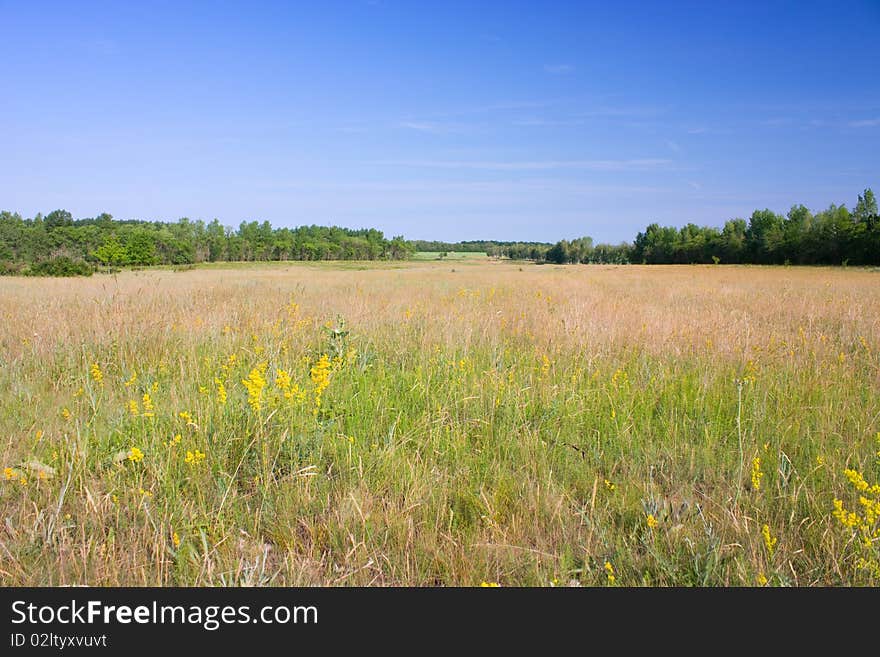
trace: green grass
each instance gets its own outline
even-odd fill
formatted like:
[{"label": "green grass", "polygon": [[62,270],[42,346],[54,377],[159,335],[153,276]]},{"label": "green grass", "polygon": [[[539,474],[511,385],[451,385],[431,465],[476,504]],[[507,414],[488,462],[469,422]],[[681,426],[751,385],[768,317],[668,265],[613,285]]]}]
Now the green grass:
[{"label": "green grass", "polygon": [[[3,456],[8,472],[0,492],[7,529],[0,569],[5,584],[183,585],[252,584],[389,585],[568,585],[876,585],[876,542],[861,546],[831,514],[835,497],[857,511],[858,495],[842,472],[853,467],[874,484],[880,472],[876,349],[859,315],[841,319],[828,286],[802,279],[814,327],[780,319],[768,294],[766,321],[740,353],[741,330],[711,323],[659,299],[671,276],[690,277],[696,270],[681,268],[653,283],[646,274],[574,268],[533,268],[521,284],[484,266],[464,279],[414,266],[408,271],[337,271],[309,268],[129,273],[118,277],[124,294],[96,287],[25,286],[20,302],[11,289],[5,292],[11,308],[41,293],[52,313],[34,324],[86,332],[47,339],[5,328],[0,375],[0,427],[9,438]],[[735,269],[702,275],[730,288],[729,297],[712,297],[733,318],[733,307],[765,312],[748,285],[774,273]],[[584,298],[607,332],[564,333]],[[652,332],[615,315],[621,293],[652,314]],[[873,307],[877,300],[858,273],[833,281]],[[679,302],[710,309],[699,282],[678,287]],[[315,365],[324,353],[331,359],[328,385],[322,391]],[[666,320],[677,322],[667,344],[660,338]],[[266,384],[249,396],[244,379]],[[689,331],[715,325],[710,339]]]},{"label": "green grass", "polygon": [[441,259],[441,252],[432,252],[424,251],[422,252],[417,252],[413,254],[413,260],[419,261],[424,260],[457,261],[481,261],[485,262],[488,256],[482,252],[478,253],[474,252],[448,252]]}]

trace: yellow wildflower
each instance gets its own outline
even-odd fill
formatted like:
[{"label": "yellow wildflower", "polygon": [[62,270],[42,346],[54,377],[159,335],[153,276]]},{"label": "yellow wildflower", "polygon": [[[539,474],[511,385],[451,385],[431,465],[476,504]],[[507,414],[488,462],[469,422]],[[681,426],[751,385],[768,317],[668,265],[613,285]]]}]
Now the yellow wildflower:
[{"label": "yellow wildflower", "polygon": [[764,586],[768,583],[768,579],[764,573],[763,572],[759,572],[756,578],[756,579],[758,586]]},{"label": "yellow wildflower", "polygon": [[126,387],[130,387],[136,383],[137,379],[137,373],[133,372],[131,376],[124,384]]},{"label": "yellow wildflower", "polygon": [[772,537],[770,529],[768,524],[764,524],[761,530],[762,535],[764,544],[767,550],[769,557],[773,555],[778,539],[777,537]]},{"label": "yellow wildflower", "polygon": [[172,538],[171,536],[172,544],[173,544],[175,548],[179,548],[181,542],[179,536],[176,532],[172,532]]},{"label": "yellow wildflower", "polygon": [[751,476],[751,480],[754,490],[759,491],[761,488],[761,479],[763,478],[764,474],[761,469],[761,461],[760,457],[755,457],[752,463]]},{"label": "yellow wildflower", "polygon": [[144,393],[142,398],[143,404],[144,409],[143,414],[144,417],[154,417],[154,408],[153,403],[151,397],[149,393]]},{"label": "yellow wildflower", "polygon": [[278,389],[282,391],[288,391],[291,386],[291,378],[290,374],[286,371],[281,369],[276,369],[275,383]]},{"label": "yellow wildflower", "polygon": [[91,365],[91,376],[94,381],[99,385],[103,385],[103,375],[102,371],[100,367],[96,362]]},{"label": "yellow wildflower", "polygon": [[868,490],[869,486],[865,479],[863,477],[858,471],[851,469],[845,469],[844,474],[849,481],[858,491],[862,492]]},{"label": "yellow wildflower", "polygon": [[266,381],[258,368],[253,368],[246,379],[242,379],[242,383],[246,388],[248,392],[248,403],[255,412],[260,412],[262,405],[262,396],[263,390],[266,384]]},{"label": "yellow wildflower", "polygon": [[185,463],[192,466],[196,466],[202,463],[206,459],[206,454],[197,449],[194,451],[187,451],[185,458]]},{"label": "yellow wildflower", "polygon": [[647,514],[646,520],[648,528],[653,530],[657,527],[659,523],[653,514]]},{"label": "yellow wildflower", "polygon": [[612,564],[608,561],[605,561],[604,565],[604,569],[606,573],[607,581],[609,585],[613,585],[616,581],[615,571]]},{"label": "yellow wildflower", "polygon": [[546,378],[549,374],[551,367],[551,362],[546,354],[542,356],[541,377]]},{"label": "yellow wildflower", "polygon": [[127,458],[130,461],[135,462],[139,462],[143,460],[144,456],[143,452],[137,447],[133,446],[129,451]]},{"label": "yellow wildflower", "polygon": [[311,379],[315,387],[315,406],[318,407],[321,405],[321,398],[324,392],[329,385],[331,365],[330,360],[326,354],[323,354],[311,369],[310,374]]},{"label": "yellow wildflower", "polygon": [[139,405],[137,400],[130,400],[128,403],[128,408],[130,415],[137,417],[140,413]]},{"label": "yellow wildflower", "polygon": [[843,501],[839,499],[834,499],[833,504],[834,508],[833,515],[838,521],[846,527],[852,528],[857,526],[860,524],[861,520],[860,516],[854,512],[847,511],[843,506]]},{"label": "yellow wildflower", "polygon": [[500,584],[496,582],[492,582],[482,581],[480,585],[480,587],[489,588],[500,587]]},{"label": "yellow wildflower", "polygon": [[215,378],[215,383],[217,391],[217,400],[221,405],[225,405],[227,401],[227,393],[223,381],[218,378]]}]

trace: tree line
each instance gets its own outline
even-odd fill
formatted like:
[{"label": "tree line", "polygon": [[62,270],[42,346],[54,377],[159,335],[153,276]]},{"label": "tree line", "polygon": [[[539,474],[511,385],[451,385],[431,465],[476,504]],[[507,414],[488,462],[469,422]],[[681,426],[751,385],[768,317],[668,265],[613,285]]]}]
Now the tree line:
[{"label": "tree line", "polygon": [[16,213],[0,212],[0,274],[67,275],[91,274],[97,267],[144,266],[164,264],[177,265],[223,261],[312,260],[355,260],[406,259],[416,251],[453,252],[483,252],[492,257],[553,263],[736,264],[781,264],[880,265],[880,217],[874,192],[868,188],[860,194],[853,210],[835,204],[815,214],[803,205],[795,205],[784,216],[767,209],[754,211],[749,219],[730,219],[720,228],[687,224],[680,228],[652,223],[630,243],[594,245],[590,236],[550,243],[479,240],[456,242],[406,240],[400,235],[387,240],[382,231],[311,225],[294,228],[274,228],[266,221],[242,222],[236,231],[222,225],[216,219],[208,223],[183,218],[175,222],[116,220],[109,214],[76,220],[64,209],[26,219]]},{"label": "tree line", "polygon": [[652,223],[639,233],[632,244],[593,246],[590,237],[569,241],[563,240],[550,247],[544,257],[544,261],[558,263],[597,262],[658,264],[697,264],[724,263],[731,264],[880,265],[880,220],[876,198],[870,188],[858,196],[854,210],[850,211],[845,205],[835,205],[814,214],[803,205],[795,205],[784,216],[767,209],[754,211],[748,220],[740,218],[728,220],[722,228],[699,226],[689,223],[680,228]]},{"label": "tree line", "polygon": [[876,198],[870,188],[858,197],[854,210],[832,204],[829,208],[814,214],[803,205],[795,205],[783,216],[766,209],[754,211],[748,221],[741,219],[731,219],[720,229],[689,224],[679,229],[652,224],[638,234],[633,246],[632,261],[648,263],[708,263],[712,262],[772,264],[880,265],[880,220]]},{"label": "tree line", "polygon": [[112,267],[162,265],[187,265],[201,262],[291,260],[360,260],[403,259],[409,257],[413,247],[400,236],[387,239],[380,230],[315,226],[273,229],[269,222],[242,222],[237,230],[223,226],[216,219],[208,223],[183,218],[176,222],[128,220],[120,221],[107,214],[75,220],[65,209],[26,219],[16,213],[0,212],[0,273],[64,275],[91,273],[97,266]]}]

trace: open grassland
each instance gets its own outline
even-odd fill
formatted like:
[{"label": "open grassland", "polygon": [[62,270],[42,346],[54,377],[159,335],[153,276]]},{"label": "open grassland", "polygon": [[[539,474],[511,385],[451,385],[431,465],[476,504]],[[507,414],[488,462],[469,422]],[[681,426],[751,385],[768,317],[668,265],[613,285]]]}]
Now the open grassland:
[{"label": "open grassland", "polygon": [[537,266],[485,263],[451,270],[449,263],[424,263],[398,268],[339,269],[300,265],[127,272],[78,280],[0,278],[0,466],[0,581],[6,585],[480,585],[843,585],[880,583],[878,537],[880,502],[880,272],[802,268]]},{"label": "open grassland", "polygon": [[454,252],[450,251],[441,257],[441,252],[424,251],[420,251],[413,254],[413,260],[418,261],[435,261],[439,260],[450,261],[460,261],[483,262],[487,261],[487,254],[478,252],[463,252],[465,251]]}]

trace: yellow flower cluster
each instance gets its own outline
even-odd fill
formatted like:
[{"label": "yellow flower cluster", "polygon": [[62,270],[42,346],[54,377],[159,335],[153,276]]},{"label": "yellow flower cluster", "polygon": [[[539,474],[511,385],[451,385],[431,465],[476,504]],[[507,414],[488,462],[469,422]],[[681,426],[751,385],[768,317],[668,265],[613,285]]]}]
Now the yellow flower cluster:
[{"label": "yellow flower cluster", "polygon": [[144,454],[138,447],[134,446],[128,451],[127,459],[132,462],[138,462],[142,461],[144,457]]},{"label": "yellow flower cluster", "polygon": [[276,369],[275,384],[278,389],[283,395],[285,399],[302,401],[305,397],[305,392],[300,389],[298,385],[292,383],[291,375],[288,371],[281,369]]},{"label": "yellow flower cluster", "polygon": [[876,484],[871,487],[864,478],[858,471],[851,469],[844,470],[844,474],[857,491],[867,493],[873,496],[880,496],[880,484]]},{"label": "yellow flower cluster", "polygon": [[94,381],[99,385],[103,385],[103,375],[102,371],[100,367],[96,362],[91,365],[91,376]]},{"label": "yellow flower cluster", "polygon": [[844,473],[851,485],[860,493],[859,498],[862,514],[844,508],[842,500],[833,499],[833,515],[844,527],[858,530],[865,547],[870,547],[876,539],[880,539],[880,484],[870,485],[858,471],[851,469],[845,469]]},{"label": "yellow flower cluster", "polygon": [[764,524],[761,530],[763,541],[769,557],[772,557],[779,539],[772,536],[769,526],[770,525]]},{"label": "yellow flower cluster", "polygon": [[321,404],[321,399],[324,392],[329,385],[330,381],[331,363],[327,354],[323,354],[319,359],[312,367],[310,371],[310,376],[315,388],[315,402],[316,410]]},{"label": "yellow flower cluster", "polygon": [[852,528],[858,526],[861,519],[857,513],[847,511],[843,506],[843,501],[839,499],[833,499],[833,517],[837,519],[844,527]]},{"label": "yellow flower cluster", "polygon": [[154,417],[154,406],[151,397],[149,393],[144,393],[142,399],[144,411],[143,412],[143,417]]},{"label": "yellow flower cluster", "polygon": [[214,381],[215,382],[217,394],[217,400],[220,405],[225,405],[227,401],[227,394],[225,386],[222,380],[216,377]]},{"label": "yellow flower cluster", "polygon": [[604,568],[606,575],[608,584],[611,585],[615,584],[616,578],[615,571],[612,564],[608,560],[604,564]]},{"label": "yellow flower cluster", "polygon": [[5,480],[14,482],[16,481],[23,486],[26,486],[28,482],[26,475],[21,471],[15,468],[5,467],[3,471],[4,473]]},{"label": "yellow flower cluster", "polygon": [[197,466],[203,462],[206,458],[206,454],[197,449],[194,451],[187,451],[185,458],[185,463],[192,466]]},{"label": "yellow flower cluster", "polygon": [[541,374],[541,378],[546,378],[549,374],[552,365],[550,360],[546,354],[542,356]]},{"label": "yellow flower cluster", "polygon": [[752,486],[755,491],[760,491],[761,487],[761,479],[763,478],[764,474],[761,469],[761,461],[760,457],[755,457],[752,462],[751,477]]},{"label": "yellow flower cluster", "polygon": [[857,534],[859,538],[858,545],[860,549],[868,550],[865,556],[860,556],[856,563],[858,569],[867,571],[872,578],[880,579],[880,512],[880,484],[871,485],[866,481],[861,473],[853,469],[845,469],[844,474],[849,482],[859,494],[859,504],[861,508],[861,513],[846,509],[842,500],[838,499],[833,500],[833,517],[845,528]]},{"label": "yellow flower cluster", "polygon": [[263,390],[266,385],[266,381],[259,368],[253,368],[246,379],[242,379],[242,383],[246,388],[248,392],[248,404],[255,412],[259,413],[262,408],[262,401]]}]

